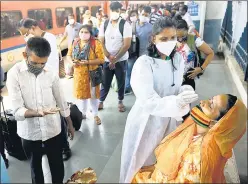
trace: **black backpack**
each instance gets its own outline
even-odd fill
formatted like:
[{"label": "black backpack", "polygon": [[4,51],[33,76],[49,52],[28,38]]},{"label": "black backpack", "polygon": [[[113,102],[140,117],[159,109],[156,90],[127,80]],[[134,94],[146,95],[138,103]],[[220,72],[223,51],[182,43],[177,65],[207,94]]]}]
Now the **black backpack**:
[{"label": "black backpack", "polygon": [[[123,38],[124,26],[126,21],[123,19],[121,19],[119,25],[119,30]],[[106,20],[104,23],[104,34],[106,30],[109,23],[109,20]]]}]

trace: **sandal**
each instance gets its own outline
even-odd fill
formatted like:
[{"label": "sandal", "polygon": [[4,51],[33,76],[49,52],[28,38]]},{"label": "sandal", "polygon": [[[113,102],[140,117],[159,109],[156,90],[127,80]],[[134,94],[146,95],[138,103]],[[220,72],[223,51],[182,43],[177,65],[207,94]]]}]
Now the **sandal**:
[{"label": "sandal", "polygon": [[123,103],[119,103],[118,108],[120,113],[121,112],[125,112],[126,110],[125,105],[124,107]]},{"label": "sandal", "polygon": [[97,125],[101,125],[101,120],[97,115],[96,117],[95,115],[94,120]]}]

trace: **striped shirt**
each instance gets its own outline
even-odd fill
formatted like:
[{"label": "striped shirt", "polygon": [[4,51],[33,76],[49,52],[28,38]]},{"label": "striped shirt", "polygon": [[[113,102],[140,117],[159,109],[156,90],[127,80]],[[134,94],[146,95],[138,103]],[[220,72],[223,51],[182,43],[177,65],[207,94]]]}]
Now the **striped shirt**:
[{"label": "striped shirt", "polygon": [[153,25],[157,20],[158,19],[162,17],[162,15],[158,12],[154,13],[152,13],[150,19],[150,23]]}]

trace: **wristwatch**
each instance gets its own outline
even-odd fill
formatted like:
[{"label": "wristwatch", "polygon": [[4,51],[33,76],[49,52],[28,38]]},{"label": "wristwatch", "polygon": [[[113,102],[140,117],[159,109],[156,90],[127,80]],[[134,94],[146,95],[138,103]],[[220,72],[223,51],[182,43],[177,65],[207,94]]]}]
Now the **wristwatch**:
[{"label": "wristwatch", "polygon": [[201,65],[200,67],[202,71],[203,74],[204,70]]}]

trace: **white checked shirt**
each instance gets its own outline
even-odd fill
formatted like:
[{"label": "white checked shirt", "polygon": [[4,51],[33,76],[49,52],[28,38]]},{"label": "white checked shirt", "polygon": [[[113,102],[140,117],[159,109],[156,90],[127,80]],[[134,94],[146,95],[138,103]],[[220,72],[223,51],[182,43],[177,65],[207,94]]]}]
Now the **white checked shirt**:
[{"label": "white checked shirt", "polygon": [[47,115],[43,117],[25,118],[24,115],[27,109],[35,110],[36,111],[41,110],[45,108],[53,108],[57,106],[62,110],[60,112],[63,117],[67,117],[70,115],[70,111],[64,97],[57,73],[50,71],[45,67],[41,74],[39,74],[36,78],[35,75],[29,72],[25,60],[13,66],[8,72],[7,81],[7,86],[9,95],[11,102],[13,113],[17,121],[17,132],[20,137],[24,139],[29,140],[35,141],[40,140],[45,141],[58,135],[61,131],[61,122],[59,113]]}]

